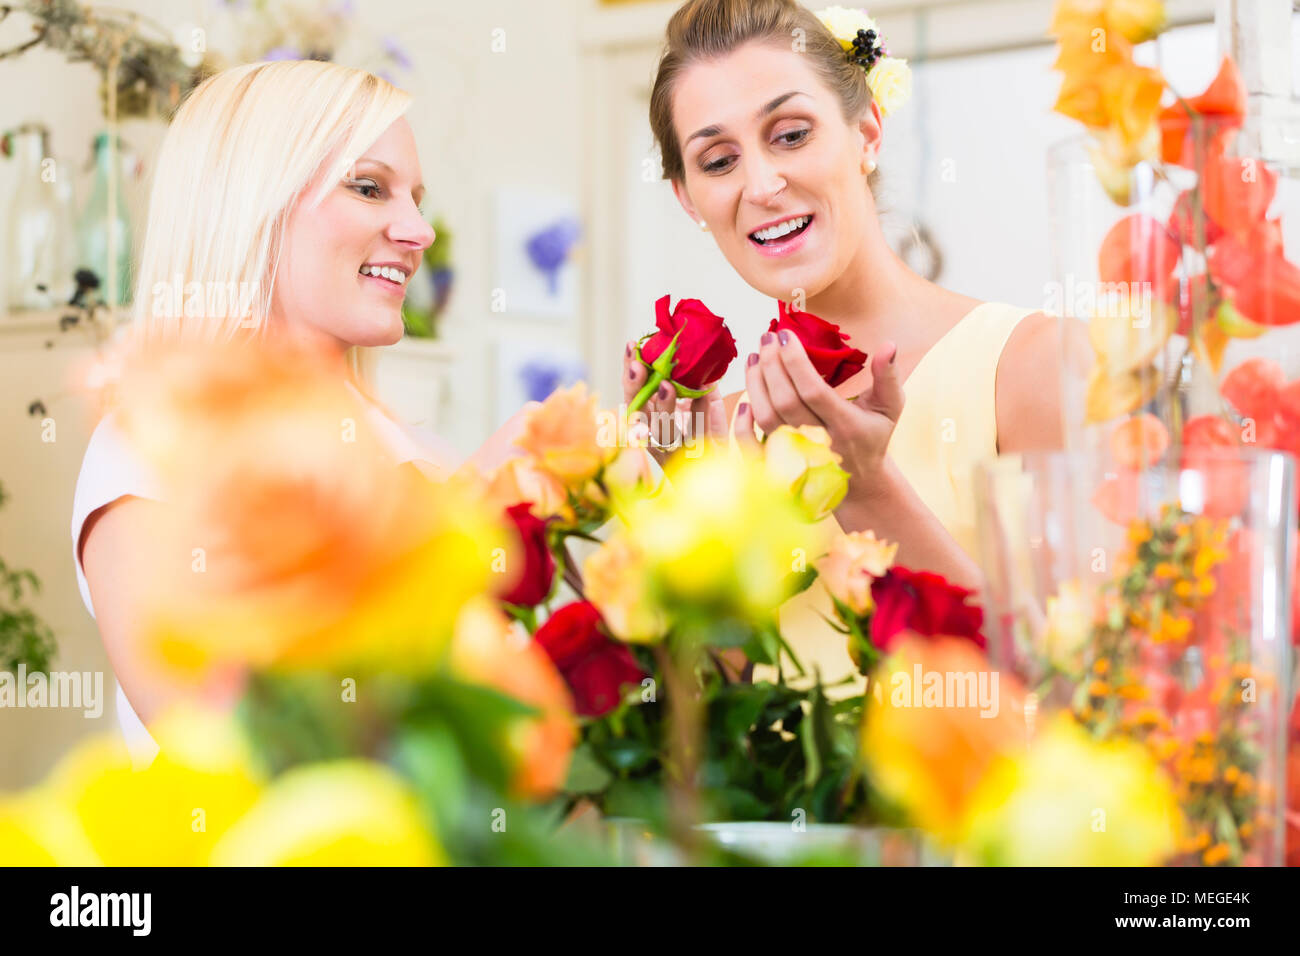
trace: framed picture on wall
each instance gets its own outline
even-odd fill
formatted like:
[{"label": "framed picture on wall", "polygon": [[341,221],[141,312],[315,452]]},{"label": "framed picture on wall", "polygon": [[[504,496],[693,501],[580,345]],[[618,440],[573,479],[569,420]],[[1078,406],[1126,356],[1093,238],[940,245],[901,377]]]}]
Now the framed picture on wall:
[{"label": "framed picture on wall", "polygon": [[568,348],[550,346],[542,342],[513,340],[498,342],[496,346],[496,389],[495,412],[497,423],[503,422],[529,401],[542,401],[557,388],[567,387],[587,378],[586,364],[578,353]]},{"label": "framed picture on wall", "polygon": [[574,259],[583,235],[575,198],[563,194],[523,188],[508,187],[497,190],[494,197],[494,274],[492,295],[494,311],[509,315],[538,316],[562,319],[576,317],[578,277]]}]

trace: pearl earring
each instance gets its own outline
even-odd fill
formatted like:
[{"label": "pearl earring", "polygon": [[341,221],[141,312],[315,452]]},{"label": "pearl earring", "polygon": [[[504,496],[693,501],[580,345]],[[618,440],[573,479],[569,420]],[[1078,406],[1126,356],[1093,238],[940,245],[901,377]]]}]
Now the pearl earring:
[{"label": "pearl earring", "polygon": [[873,159],[868,159],[865,165],[866,173],[869,175],[873,173],[877,168],[877,162]]},{"label": "pearl earring", "polygon": [[702,220],[696,222],[702,232],[708,232],[709,228],[706,222]]}]

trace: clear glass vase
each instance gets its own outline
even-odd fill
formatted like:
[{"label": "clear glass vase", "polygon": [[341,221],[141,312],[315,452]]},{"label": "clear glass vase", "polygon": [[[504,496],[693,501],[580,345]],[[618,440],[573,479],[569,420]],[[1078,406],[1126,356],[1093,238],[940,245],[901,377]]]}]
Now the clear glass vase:
[{"label": "clear glass vase", "polygon": [[1063,394],[1067,448],[1096,451],[1105,445],[1115,424],[1131,415],[1148,412],[1163,422],[1174,445],[1182,444],[1188,421],[1205,414],[1221,418],[1239,444],[1278,448],[1300,455],[1300,429],[1279,427],[1273,407],[1243,408],[1238,400],[1260,378],[1261,369],[1247,363],[1261,358],[1271,362],[1266,379],[1278,386],[1300,379],[1300,155],[1296,149],[1261,156],[1271,142],[1300,142],[1300,104],[1285,104],[1270,115],[1270,136],[1261,139],[1254,119],[1195,118],[1181,138],[1168,132],[1140,163],[1118,162],[1098,140],[1086,133],[1061,142],[1048,152],[1049,209],[1053,275],[1045,290],[1046,307],[1067,324],[1062,365],[1070,371]]},{"label": "clear glass vase", "polygon": [[3,253],[4,307],[9,311],[50,309],[67,302],[73,290],[75,236],[72,225],[71,184],[65,168],[55,163],[49,152],[48,132],[37,124],[26,124],[10,134],[10,153],[15,166],[15,185],[5,225]]},{"label": "clear glass vase", "polygon": [[1138,468],[1105,454],[1066,452],[1000,457],[981,466],[976,474],[989,655],[994,664],[1012,671],[1032,689],[1036,718],[1067,710],[1096,737],[1138,740],[1172,779],[1186,824],[1174,863],[1188,865],[1275,865],[1282,862],[1287,722],[1290,701],[1292,578],[1295,537],[1295,463],[1291,456],[1259,449],[1185,449]]}]

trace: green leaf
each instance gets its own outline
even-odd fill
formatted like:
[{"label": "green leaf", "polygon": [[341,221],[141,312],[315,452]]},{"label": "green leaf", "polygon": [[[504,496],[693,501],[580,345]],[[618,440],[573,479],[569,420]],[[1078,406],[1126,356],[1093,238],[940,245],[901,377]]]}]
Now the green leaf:
[{"label": "green leaf", "polygon": [[437,822],[438,833],[444,834],[455,833],[462,828],[470,787],[469,775],[454,734],[445,724],[430,721],[422,727],[407,728],[400,731],[395,742],[393,758],[398,770],[410,779],[422,803]]},{"label": "green leaf", "polygon": [[705,396],[715,390],[717,385],[702,389],[694,389],[683,385],[673,380],[672,385],[675,387],[678,398],[697,398]]},{"label": "green leaf", "polygon": [[596,793],[605,789],[614,778],[597,758],[590,744],[584,742],[577,747],[572,755],[566,781],[563,788],[567,793],[586,794]]},{"label": "green leaf", "polygon": [[615,738],[608,742],[601,751],[610,766],[621,772],[633,772],[642,769],[652,763],[658,756],[657,749],[645,740],[634,738]]}]

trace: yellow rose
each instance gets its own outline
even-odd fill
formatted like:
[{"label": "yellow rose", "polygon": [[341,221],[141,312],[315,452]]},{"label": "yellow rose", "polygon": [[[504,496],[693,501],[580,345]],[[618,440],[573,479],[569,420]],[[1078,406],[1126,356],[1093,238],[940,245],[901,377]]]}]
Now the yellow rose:
[{"label": "yellow rose", "polygon": [[0,866],[98,866],[104,865],[73,811],[41,787],[0,799]]},{"label": "yellow rose", "polygon": [[[214,844],[259,797],[261,782],[239,730],[230,716],[189,708],[174,710],[150,726],[161,750],[149,768],[137,771],[120,743],[110,738],[93,738],[77,746],[57,764],[47,779],[33,792],[44,806],[39,815],[23,811],[22,800],[10,810],[9,821],[27,827],[27,858],[31,859],[43,851],[62,862],[92,855],[108,866],[179,866],[207,864]],[[0,848],[9,853],[5,822],[0,813]]]},{"label": "yellow rose", "polygon": [[212,864],[222,866],[416,866],[443,865],[447,861],[413,792],[395,772],[375,762],[350,759],[298,766],[276,779],[252,808],[219,840],[212,853]]},{"label": "yellow rose", "polygon": [[515,442],[535,457],[538,463],[570,488],[580,488],[597,475],[617,450],[617,443],[604,434],[597,396],[588,394],[586,383],[580,382],[568,389],[557,389],[538,407],[530,410],[525,417],[522,432]]},{"label": "yellow rose", "polygon": [[819,575],[829,594],[860,617],[870,613],[874,607],[871,590],[872,582],[885,573],[893,562],[898,547],[897,543],[888,543],[876,538],[873,531],[847,533],[834,539],[828,554],[816,563]]},{"label": "yellow rose", "polygon": [[827,532],[821,524],[810,524],[785,487],[773,481],[763,462],[713,449],[695,462],[671,461],[665,492],[637,503],[628,516],[630,541],[645,555],[657,600],[670,607],[675,601],[766,617],[784,600],[791,574],[805,569],[810,556],[825,552]]},{"label": "yellow rose", "polygon": [[1066,714],[1060,714],[1046,726],[1025,755],[998,761],[984,778],[971,801],[963,843],[979,862],[990,865],[1029,866],[1154,866],[1173,855],[1183,825],[1181,814],[1170,783],[1141,745],[1124,739],[1103,743],[1095,741]]},{"label": "yellow rose", "polygon": [[642,446],[634,444],[620,450],[604,470],[603,481],[616,510],[624,510],[636,499],[655,493],[660,483],[656,475],[653,462],[647,450]]},{"label": "yellow rose", "polygon": [[887,117],[897,112],[910,98],[912,90],[912,80],[911,71],[905,59],[892,57],[881,57],[867,74],[867,82],[874,100],[878,103],[883,117]]},{"label": "yellow rose", "polygon": [[767,436],[763,446],[764,460],[768,471],[775,481],[788,488],[810,521],[818,521],[833,511],[843,499],[847,491],[848,473],[838,466],[842,457],[831,449],[831,440],[825,429],[819,426],[793,426],[783,425]]},{"label": "yellow rose", "polygon": [[859,30],[875,30],[879,39],[879,30],[876,23],[864,10],[836,5],[817,11],[816,16],[846,52],[852,49],[852,39],[857,36]]},{"label": "yellow rose", "polygon": [[645,556],[625,535],[615,535],[589,556],[582,566],[586,597],[598,608],[606,624],[615,637],[628,643],[651,643],[660,640],[668,627],[663,612],[652,600]]}]

